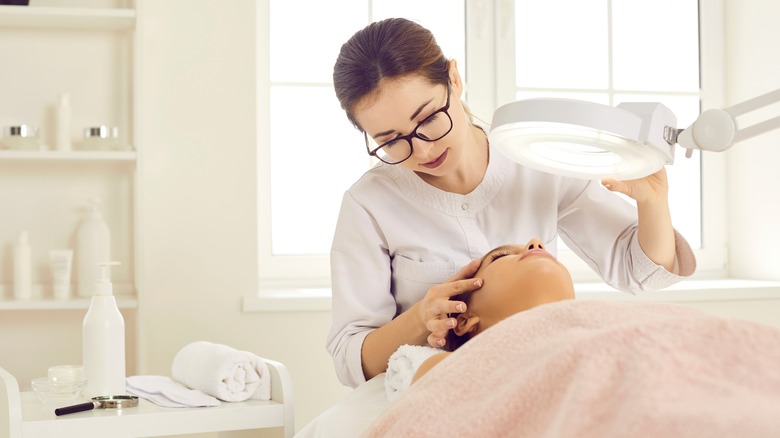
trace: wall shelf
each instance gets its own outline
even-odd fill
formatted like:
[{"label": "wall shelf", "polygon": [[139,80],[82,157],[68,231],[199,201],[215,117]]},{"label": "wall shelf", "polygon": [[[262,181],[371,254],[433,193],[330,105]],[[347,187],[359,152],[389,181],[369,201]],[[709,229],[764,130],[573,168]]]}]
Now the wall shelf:
[{"label": "wall shelf", "polygon": [[26,151],[16,150],[0,150],[0,161],[11,160],[30,161],[127,161],[134,162],[136,159],[136,151],[63,151],[35,150]]},{"label": "wall shelf", "polygon": [[50,7],[0,6],[0,28],[27,28],[65,29],[125,30],[132,29],[135,25],[136,12],[132,9],[84,8]]},{"label": "wall shelf", "polygon": [[[88,309],[91,301],[90,298],[81,297],[76,295],[72,285],[71,292],[72,296],[67,299],[55,299],[44,294],[44,290],[49,291],[52,285],[34,284],[32,289],[32,298],[21,300],[12,297],[12,285],[0,285],[0,311],[5,310],[55,310]],[[121,309],[134,309],[138,307],[138,302],[134,285],[130,284],[114,284],[113,288],[118,307]]]},{"label": "wall shelf", "polygon": [[[51,298],[43,299],[20,300],[12,299],[0,299],[0,311],[7,310],[85,310],[89,308],[91,300],[87,298],[73,298],[65,300],[59,300]],[[118,308],[123,309],[134,309],[138,307],[138,299],[134,296],[126,296],[115,294]]]}]

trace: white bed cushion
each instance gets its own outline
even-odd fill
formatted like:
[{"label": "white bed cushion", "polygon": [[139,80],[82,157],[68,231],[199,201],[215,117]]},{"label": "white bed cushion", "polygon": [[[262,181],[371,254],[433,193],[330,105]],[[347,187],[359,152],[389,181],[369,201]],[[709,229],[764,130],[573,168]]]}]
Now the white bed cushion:
[{"label": "white bed cushion", "polygon": [[382,373],[354,389],[345,399],[326,410],[295,435],[296,438],[323,438],[346,437],[359,437],[390,404],[387,398],[384,383],[386,374]]}]

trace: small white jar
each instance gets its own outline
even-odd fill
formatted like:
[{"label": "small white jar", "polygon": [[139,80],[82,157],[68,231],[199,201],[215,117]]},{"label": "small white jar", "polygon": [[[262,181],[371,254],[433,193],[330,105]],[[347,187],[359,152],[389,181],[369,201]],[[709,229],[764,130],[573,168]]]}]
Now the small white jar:
[{"label": "small white jar", "polygon": [[38,129],[25,124],[20,125],[9,126],[4,129],[4,136],[2,140],[2,147],[5,149],[20,150],[40,150],[40,145],[38,135]]},{"label": "small white jar", "polygon": [[84,128],[84,139],[82,145],[83,149],[88,150],[98,150],[102,151],[113,150],[119,149],[118,128],[102,125],[98,126]]}]

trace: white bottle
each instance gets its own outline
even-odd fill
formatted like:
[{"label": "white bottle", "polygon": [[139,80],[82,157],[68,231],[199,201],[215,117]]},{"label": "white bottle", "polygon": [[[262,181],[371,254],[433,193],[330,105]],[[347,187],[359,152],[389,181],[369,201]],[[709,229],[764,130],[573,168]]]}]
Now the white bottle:
[{"label": "white bottle", "polygon": [[56,107],[55,116],[56,129],[55,130],[55,149],[59,151],[69,151],[72,149],[71,126],[71,115],[70,96],[66,93],[58,95],[58,103]]},{"label": "white bottle", "polygon": [[123,318],[117,306],[111,285],[109,270],[111,265],[119,265],[118,261],[98,263],[99,277],[96,283],[95,293],[83,321],[83,363],[84,373],[87,380],[87,397],[118,395],[125,394],[125,331]]},{"label": "white bottle", "polygon": [[88,298],[93,296],[95,292],[95,280],[98,276],[98,270],[97,263],[110,260],[110,232],[102,217],[99,207],[99,199],[90,199],[90,211],[78,227],[76,251],[77,267],[77,287],[79,296]]},{"label": "white bottle", "polygon": [[31,249],[29,243],[27,231],[21,231],[18,235],[14,250],[13,258],[14,266],[13,280],[14,286],[13,294],[15,299],[30,299],[32,296],[32,270]]}]

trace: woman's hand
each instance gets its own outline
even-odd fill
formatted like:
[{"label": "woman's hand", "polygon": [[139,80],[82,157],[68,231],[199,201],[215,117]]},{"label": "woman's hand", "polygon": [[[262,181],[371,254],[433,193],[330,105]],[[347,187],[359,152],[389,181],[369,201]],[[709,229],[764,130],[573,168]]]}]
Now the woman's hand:
[{"label": "woman's hand", "polygon": [[451,297],[467,292],[473,292],[482,286],[482,279],[472,278],[477,271],[481,263],[481,259],[477,259],[462,267],[458,272],[443,283],[430,288],[423,299],[417,303],[419,317],[423,324],[430,333],[427,339],[430,346],[440,348],[445,345],[447,334],[451,328],[455,327],[456,320],[447,315],[453,313],[463,313],[466,309],[466,304],[461,301],[450,301]]},{"label": "woman's hand", "polygon": [[651,205],[660,202],[666,203],[668,198],[668,182],[666,172],[663,166],[659,171],[646,177],[638,179],[625,181],[621,181],[610,178],[605,178],[601,182],[605,187],[611,191],[625,194],[636,201],[638,206],[641,204],[647,204]]}]

